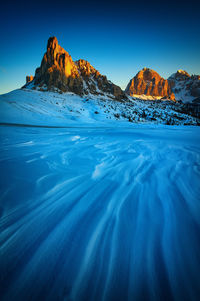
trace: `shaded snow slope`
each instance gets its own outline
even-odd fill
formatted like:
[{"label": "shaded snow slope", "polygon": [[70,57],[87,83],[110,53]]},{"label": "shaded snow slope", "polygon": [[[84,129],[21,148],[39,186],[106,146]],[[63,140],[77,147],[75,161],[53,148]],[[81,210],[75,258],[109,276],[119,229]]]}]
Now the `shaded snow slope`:
[{"label": "shaded snow slope", "polygon": [[0,96],[0,123],[7,123],[45,125],[59,125],[64,126],[68,125],[91,124],[95,123],[97,126],[103,123],[118,122],[122,122],[147,123],[179,125],[196,125],[200,121],[193,117],[183,113],[182,107],[180,104],[167,101],[151,100],[145,100],[129,97],[128,101],[124,102],[113,100],[109,94],[103,96],[99,95],[89,95],[82,97],[72,93],[45,92],[29,89],[23,89],[21,90],[16,90]]},{"label": "shaded snow slope", "polygon": [[2,176],[0,183],[0,251],[1,261],[0,296],[2,301],[53,300],[84,301],[153,300],[186,300],[196,301],[200,299],[200,205],[199,201],[200,191],[200,129],[196,127],[178,127],[154,128],[142,126],[116,128],[113,123],[113,127],[95,128],[70,128],[62,129],[11,127],[0,126],[1,147],[0,152],[0,168]]}]

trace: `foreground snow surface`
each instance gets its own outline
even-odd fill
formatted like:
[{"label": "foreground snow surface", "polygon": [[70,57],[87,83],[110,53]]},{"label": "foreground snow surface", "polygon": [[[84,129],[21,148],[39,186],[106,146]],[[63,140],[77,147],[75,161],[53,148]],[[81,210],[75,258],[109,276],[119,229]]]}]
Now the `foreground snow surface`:
[{"label": "foreground snow surface", "polygon": [[200,199],[200,129],[196,127],[175,127],[157,128],[133,126],[118,128],[111,127],[103,128],[48,128],[1,126],[0,131],[1,144],[0,161],[1,178],[0,195],[0,233],[1,255],[0,266],[1,276],[0,280],[1,300],[66,300],[70,301],[129,300],[200,300]]}]

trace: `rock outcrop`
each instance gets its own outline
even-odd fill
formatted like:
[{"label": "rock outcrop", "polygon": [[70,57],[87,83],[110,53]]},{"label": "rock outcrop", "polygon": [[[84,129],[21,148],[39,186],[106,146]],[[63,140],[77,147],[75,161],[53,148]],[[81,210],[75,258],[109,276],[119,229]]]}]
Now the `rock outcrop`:
[{"label": "rock outcrop", "polygon": [[142,70],[138,72],[134,78],[132,78],[127,86],[125,91],[128,95],[133,96],[134,94],[141,95],[143,94],[149,96],[157,96],[164,97],[169,99],[174,100],[175,98],[168,81],[161,77],[158,73],[151,69],[147,68],[143,68]]},{"label": "rock outcrop", "polygon": [[26,84],[32,81],[33,81],[34,77],[35,76],[29,75],[31,76],[26,76]]},{"label": "rock outcrop", "polygon": [[74,62],[68,52],[66,51],[59,45],[56,37],[51,37],[48,41],[47,46],[47,50],[42,60],[40,67],[36,69],[34,81],[35,86],[45,87],[49,90],[56,88],[64,92],[70,91],[80,95],[95,94],[109,94],[114,98],[119,100],[124,99],[128,99],[126,95],[121,89],[121,88],[115,85],[111,82],[107,80],[106,76],[101,75],[90,63],[84,60],[79,60]]},{"label": "rock outcrop", "polygon": [[81,59],[75,62],[77,66],[81,76],[84,82],[84,87],[85,85],[84,92],[85,94],[89,93],[96,94],[102,94],[107,93],[112,95],[118,100],[127,98],[125,94],[120,87],[112,83],[111,81],[107,80],[106,76],[100,74],[99,71],[94,68],[88,61]]}]

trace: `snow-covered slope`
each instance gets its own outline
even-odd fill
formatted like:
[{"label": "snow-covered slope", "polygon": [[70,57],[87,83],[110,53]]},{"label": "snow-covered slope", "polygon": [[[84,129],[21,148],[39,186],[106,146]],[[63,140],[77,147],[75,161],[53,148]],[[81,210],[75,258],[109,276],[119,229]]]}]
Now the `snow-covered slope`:
[{"label": "snow-covered slope", "polygon": [[[0,189],[0,300],[5,301],[37,301],[41,300],[56,301],[118,301],[147,300],[200,301],[200,241],[199,237],[200,229],[200,127],[165,127],[134,126],[128,122],[126,127],[116,127],[114,123],[109,127],[43,128],[11,127],[0,126],[0,168],[1,172]],[[81,99],[75,98],[78,108]],[[39,99],[41,94],[35,92]]]},{"label": "snow-covered slope", "polygon": [[[176,300],[185,300],[198,301],[200,297],[200,280],[198,276],[200,268],[199,241],[200,225],[200,208],[199,204],[200,186],[200,127],[183,125],[195,125],[200,122],[192,116],[181,113],[184,105],[160,100],[144,100],[130,97],[125,103],[113,100],[112,95],[106,94],[100,96],[89,95],[82,97],[72,93],[65,93],[42,91],[38,88],[17,90],[0,96],[0,269],[0,300],[5,301],[50,300],[73,301],[85,301]],[[180,126],[166,126],[171,124]]]},{"label": "snow-covered slope", "polygon": [[0,123],[28,124],[62,126],[68,125],[93,124],[99,125],[103,123],[107,123],[114,122],[118,124],[130,122],[137,123],[153,123],[183,125],[195,125],[199,123],[199,120],[186,114],[183,114],[182,105],[172,102],[155,100],[157,101],[139,99],[130,97],[126,102],[120,102],[112,99],[112,95],[106,94],[97,96],[90,94],[84,97],[79,96],[70,92],[66,93],[43,91],[38,90],[26,89],[16,90],[0,96]]}]

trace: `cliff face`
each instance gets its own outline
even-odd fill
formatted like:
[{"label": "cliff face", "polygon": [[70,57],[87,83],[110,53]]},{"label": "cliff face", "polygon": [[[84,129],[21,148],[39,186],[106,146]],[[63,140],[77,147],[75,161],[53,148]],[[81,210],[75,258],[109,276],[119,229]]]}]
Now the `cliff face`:
[{"label": "cliff face", "polygon": [[35,86],[42,86],[46,85],[48,90],[55,88],[57,88],[64,92],[70,91],[80,95],[89,94],[87,93],[96,94],[111,94],[115,98],[120,100],[124,98],[125,99],[127,98],[124,92],[117,86],[107,80],[106,76],[101,75],[90,63],[84,60],[79,60],[74,62],[68,52],[67,52],[59,45],[56,37],[52,37],[48,39],[47,50],[42,60],[40,67],[36,69],[34,81]]},{"label": "cliff face", "polygon": [[107,93],[112,95],[117,99],[125,99],[127,98],[125,94],[121,89],[120,87],[112,83],[111,81],[107,80],[106,76],[100,74],[98,70],[97,70],[88,62],[84,60],[81,59],[75,62],[78,68],[80,74],[84,82],[85,90],[84,88],[84,93],[87,94],[88,92],[94,94],[102,94]]},{"label": "cliff face", "polygon": [[48,38],[47,50],[42,60],[40,68],[37,68],[35,74],[35,85],[39,85],[41,86],[45,84],[48,89],[57,88],[65,92],[68,91],[72,91],[80,95],[83,87],[82,79],[81,79],[76,65],[73,61],[71,57],[68,52],[67,52],[59,45],[56,37]]},{"label": "cliff face", "polygon": [[134,78],[130,80],[129,84],[127,86],[125,91],[128,95],[132,96],[135,94],[142,95],[142,94],[150,96],[157,96],[166,97],[170,99],[174,100],[174,96],[172,92],[171,87],[168,81],[163,78],[156,72],[155,71],[148,68],[145,68],[140,71],[137,74]]}]

